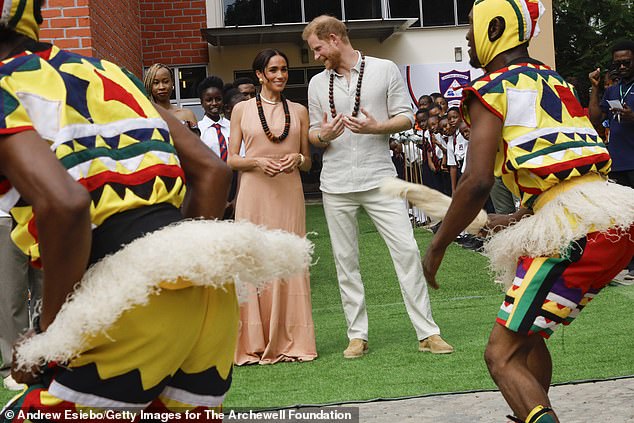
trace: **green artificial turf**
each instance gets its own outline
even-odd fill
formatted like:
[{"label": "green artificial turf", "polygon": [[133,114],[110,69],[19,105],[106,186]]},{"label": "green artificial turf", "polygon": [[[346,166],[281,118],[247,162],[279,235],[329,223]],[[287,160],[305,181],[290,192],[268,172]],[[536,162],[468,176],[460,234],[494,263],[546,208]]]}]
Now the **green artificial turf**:
[{"label": "green artificial turf", "polygon": [[[417,338],[404,307],[399,287],[387,248],[367,216],[362,212],[359,219],[361,270],[365,285],[370,327],[369,339],[370,353],[360,359],[346,360],[341,355],[347,345],[346,328],[339,295],[328,233],[322,207],[310,204],[307,208],[307,222],[310,239],[315,243],[314,264],[311,269],[311,283],[314,318],[319,358],[312,362],[239,367],[234,370],[233,385],[225,403],[226,407],[253,407],[264,408],[306,404],[322,404],[419,395],[423,394],[494,388],[482,359],[485,345],[503,295],[487,273],[487,260],[479,254],[454,245],[449,248],[439,274],[440,291],[430,291],[434,317],[441,329],[443,337],[456,348],[455,354],[440,356],[417,352]],[[559,328],[548,343],[553,356],[554,368],[553,383],[634,374],[634,354],[633,319],[629,318],[634,301],[634,287],[607,287],[570,327]],[[422,253],[432,236],[425,229],[416,229],[415,234]],[[0,388],[0,402],[4,403],[12,394]]]},{"label": "green artificial turf", "polygon": [[[319,358],[312,362],[239,367],[234,370],[234,383],[226,401],[227,407],[275,407],[304,404],[322,404],[419,395],[433,393],[495,388],[482,358],[487,339],[503,296],[487,271],[487,260],[479,254],[454,245],[449,248],[439,273],[440,290],[430,292],[434,318],[440,327],[444,338],[456,348],[455,354],[441,356],[418,352],[416,335],[407,315],[387,248],[365,212],[359,214],[360,264],[365,286],[369,318],[369,354],[360,359],[346,360],[341,355],[347,345],[346,328],[340,300],[329,238],[322,207],[315,205],[307,207],[308,230],[317,233],[309,237],[315,244],[315,264],[311,269],[311,283],[314,318]],[[634,286],[605,289],[569,328],[559,328],[548,343],[553,355],[554,367],[553,383],[575,380],[634,374],[634,339],[632,335],[634,322],[627,317],[634,303]],[[422,253],[431,239],[431,232],[416,228],[415,235]]]}]

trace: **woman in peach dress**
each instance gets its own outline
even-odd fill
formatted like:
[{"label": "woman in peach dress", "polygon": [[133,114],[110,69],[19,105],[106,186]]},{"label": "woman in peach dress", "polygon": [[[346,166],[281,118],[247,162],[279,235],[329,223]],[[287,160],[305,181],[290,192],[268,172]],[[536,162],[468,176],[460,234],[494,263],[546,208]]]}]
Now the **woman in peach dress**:
[{"label": "woman in peach dress", "polygon": [[[308,171],[311,166],[308,138],[309,117],[305,106],[286,100],[282,94],[288,78],[288,61],[283,52],[266,48],[254,58],[253,68],[262,86],[261,92],[254,98],[237,104],[232,112],[231,133],[233,140],[244,140],[246,157],[239,157],[240,142],[231,142],[228,164],[234,169],[241,171],[241,181],[236,203],[235,220],[247,220],[270,229],[279,229],[305,237],[305,205],[299,170]],[[310,361],[317,357],[311,306],[309,273],[307,268],[304,274],[283,280],[273,281],[258,293],[254,290],[249,291],[248,301],[241,306],[241,322],[235,361],[236,365],[253,364],[271,364],[283,361]]]}]

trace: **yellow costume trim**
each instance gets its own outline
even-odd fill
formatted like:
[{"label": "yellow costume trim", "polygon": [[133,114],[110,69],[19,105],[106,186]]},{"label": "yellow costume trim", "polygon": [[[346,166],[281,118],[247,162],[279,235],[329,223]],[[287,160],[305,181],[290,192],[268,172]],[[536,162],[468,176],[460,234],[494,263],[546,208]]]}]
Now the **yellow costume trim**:
[{"label": "yellow costume trim", "polygon": [[546,413],[552,412],[552,408],[541,406],[543,405],[538,405],[530,412],[525,421],[529,423],[537,422],[542,420],[543,416],[547,422],[554,422],[554,417]]},{"label": "yellow costume trim", "polygon": [[[537,21],[545,10],[540,0],[480,0],[475,2],[472,14],[476,52],[482,68],[488,65],[498,54],[525,43],[538,34],[540,30]],[[502,17],[505,22],[505,28],[502,36],[493,42],[488,39],[488,28],[491,21],[496,17]]]},{"label": "yellow costume trim", "polygon": [[16,32],[24,35],[35,40],[39,40],[39,25],[41,22],[41,16],[36,16],[35,9],[36,0],[1,0],[3,3],[0,19],[0,28],[10,29]]},{"label": "yellow costume trim", "polygon": [[560,195],[579,185],[589,182],[604,182],[605,178],[598,174],[594,173],[590,173],[568,180],[562,181],[546,191],[539,195],[533,205],[533,209],[536,213],[545,205]]}]

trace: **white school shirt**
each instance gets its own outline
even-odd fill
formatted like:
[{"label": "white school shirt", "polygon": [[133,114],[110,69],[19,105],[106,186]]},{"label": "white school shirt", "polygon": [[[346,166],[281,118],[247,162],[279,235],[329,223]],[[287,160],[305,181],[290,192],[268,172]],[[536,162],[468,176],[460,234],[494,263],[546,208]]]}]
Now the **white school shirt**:
[{"label": "white school shirt", "polygon": [[447,162],[447,166],[456,166],[460,162],[464,162],[466,157],[466,153],[468,145],[468,140],[465,139],[459,131],[455,131],[457,132],[451,137],[450,136],[450,141],[447,146],[447,155],[448,153]]},{"label": "white school shirt", "polygon": [[[218,138],[216,128],[212,126],[217,123],[220,125],[221,132],[224,136],[227,144],[227,150],[229,150],[230,140],[230,121],[224,117],[221,117],[219,121],[214,121],[206,115],[205,115],[203,119],[198,122],[198,127],[201,132],[201,139],[205,145],[206,145],[220,158],[220,154]],[[244,157],[244,144],[242,143],[239,155]]]},{"label": "white school shirt", "polygon": [[[389,134],[354,134],[346,128],[343,134],[331,142],[324,152],[320,187],[323,192],[336,194],[367,191],[378,187],[383,178],[397,175],[396,171],[390,156],[389,141]],[[365,56],[366,62],[362,84],[360,106],[364,108],[381,123],[395,116],[402,115],[408,118],[413,126],[414,117],[401,73],[396,65],[388,60]],[[350,81],[333,71],[326,69],[312,78],[309,84],[308,96],[310,119],[310,130],[319,130],[324,112],[328,112],[328,120],[331,120],[329,100],[329,85],[330,75],[334,72],[334,101],[337,112],[346,115],[351,115],[354,105],[355,96],[361,61],[358,51],[358,61],[350,72]]]},{"label": "white school shirt", "polygon": [[[441,147],[440,147],[432,141],[432,145],[435,149],[436,156],[441,160],[444,156],[444,152]],[[438,142],[444,147],[447,148],[447,142],[444,138],[440,133],[439,133],[432,134]]]}]

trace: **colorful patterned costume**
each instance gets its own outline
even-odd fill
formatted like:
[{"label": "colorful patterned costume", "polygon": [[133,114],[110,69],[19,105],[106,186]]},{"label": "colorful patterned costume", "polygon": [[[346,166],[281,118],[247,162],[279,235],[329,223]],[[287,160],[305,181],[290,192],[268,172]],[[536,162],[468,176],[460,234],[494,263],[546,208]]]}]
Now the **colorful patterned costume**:
[{"label": "colorful patterned costume", "polygon": [[[109,62],[80,56],[45,44],[34,44],[35,52],[28,51],[2,62],[0,68],[0,93],[3,111],[0,115],[0,134],[4,135],[34,129],[51,144],[51,148],[69,173],[91,193],[92,201],[91,213],[93,224],[96,228],[115,213],[165,202],[180,207],[184,193],[183,173],[170,138],[166,122],[162,120],[153,105],[142,96],[135,78]],[[39,255],[31,207],[20,201],[18,194],[3,177],[0,181],[0,208],[10,210],[18,225],[11,235],[19,247],[37,262]]]},{"label": "colorful patterned costume", "polygon": [[[486,75],[473,82],[471,87],[466,88],[466,96],[475,95],[495,115],[504,121],[503,138],[500,143],[495,165],[495,176],[501,177],[506,186],[520,199],[523,206],[531,208],[540,194],[561,182],[592,172],[607,176],[611,162],[607,149],[590,123],[571,86],[547,66],[537,63],[515,64]],[[468,109],[464,108],[464,117],[469,120]]]},{"label": "colorful patterned costume", "polygon": [[[494,171],[520,200],[523,206],[534,210],[535,215],[495,235],[484,247],[495,269],[500,272],[509,289],[497,320],[511,330],[523,333],[538,333],[547,338],[558,323],[569,324],[588,301],[625,266],[634,252],[634,208],[632,202],[634,191],[606,181],[611,162],[606,148],[589,121],[577,99],[574,89],[549,67],[537,62],[512,64],[500,70],[486,74],[464,90],[465,99],[475,96],[486,108],[503,122],[502,138],[499,142]],[[463,100],[463,115],[469,123],[469,112]]]},{"label": "colorful patterned costume", "polygon": [[[34,129],[47,142],[69,174],[89,191],[92,199],[93,249],[108,254],[116,251],[132,232],[133,238],[146,232],[148,220],[152,230],[181,219],[179,209],[185,190],[183,175],[166,123],[145,96],[137,79],[112,63],[71,53],[33,40],[27,50],[0,62],[0,134],[6,135]],[[62,411],[62,418],[53,420],[65,421],[63,410],[74,411],[84,406],[104,408],[121,407],[140,409],[151,405],[154,411],[165,411],[178,407],[179,411],[201,407],[219,407],[229,388],[238,322],[237,298],[232,284],[226,285],[224,289],[191,285],[187,280],[153,293],[147,304],[127,310],[107,332],[93,336],[86,343],[81,354],[67,363],[49,363],[43,386],[32,386],[9,405],[16,415],[15,421],[21,421],[19,410]],[[39,258],[37,233],[32,210],[5,178],[0,175],[0,208],[10,210],[17,223],[12,235],[17,245],[37,263]]]}]

